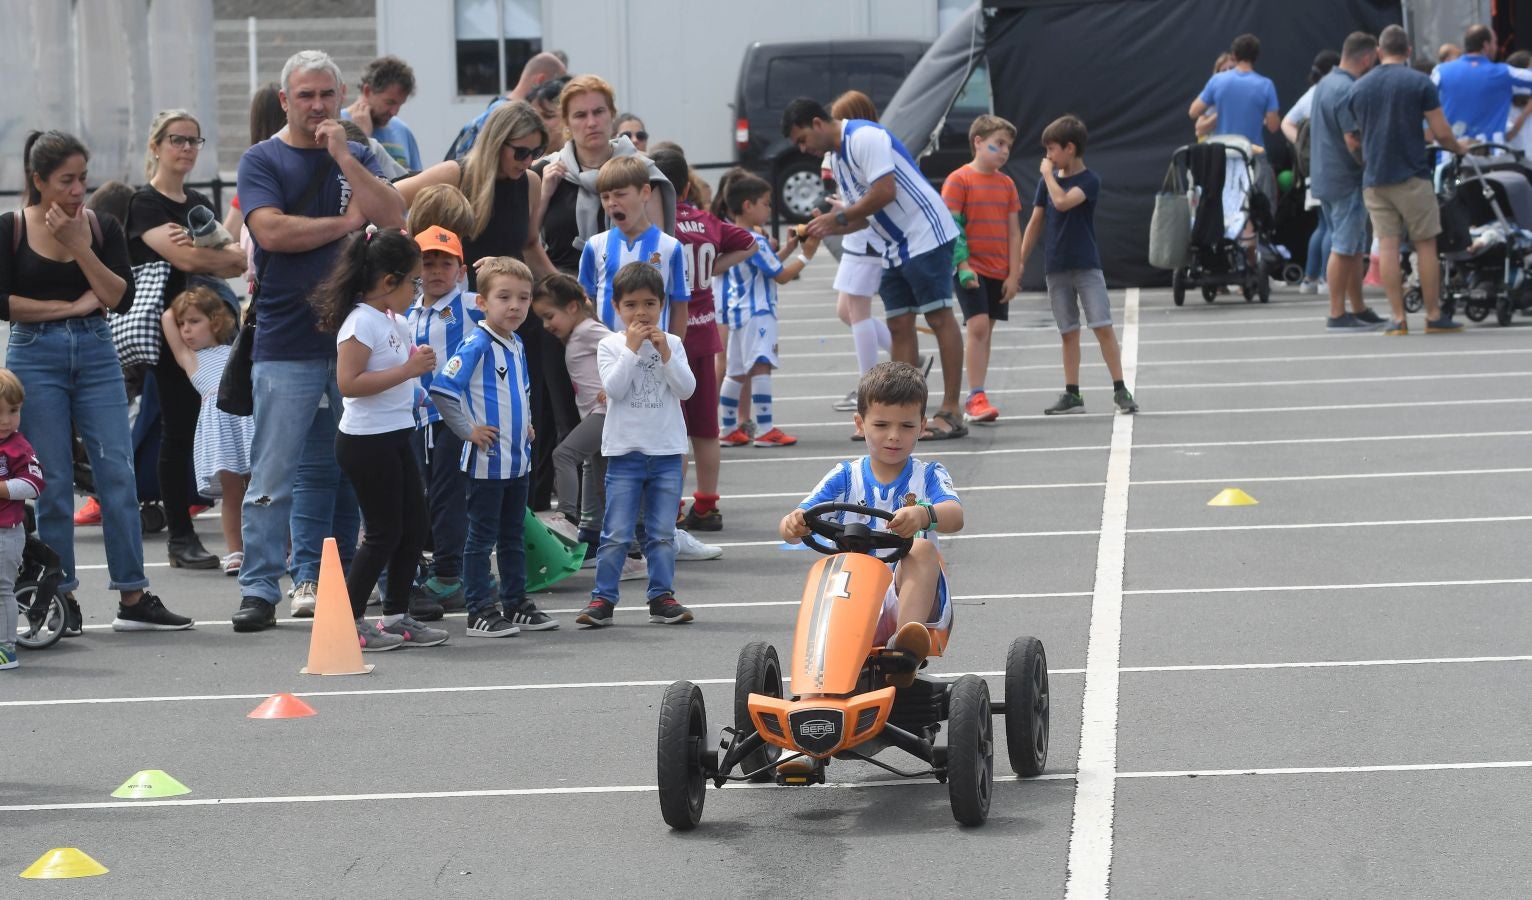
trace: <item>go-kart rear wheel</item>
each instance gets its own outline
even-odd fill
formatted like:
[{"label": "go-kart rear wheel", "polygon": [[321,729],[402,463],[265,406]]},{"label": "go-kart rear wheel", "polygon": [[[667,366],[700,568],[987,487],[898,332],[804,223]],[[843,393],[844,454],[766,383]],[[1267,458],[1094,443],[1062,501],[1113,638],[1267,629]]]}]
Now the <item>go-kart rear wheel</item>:
[{"label": "go-kart rear wheel", "polygon": [[1050,729],[1048,668],[1043,644],[1035,637],[1025,636],[1014,640],[1008,653],[1005,678],[1005,726],[1010,766],[1019,776],[1032,777],[1042,774],[1046,766]]},{"label": "go-kart rear wheel", "polygon": [[992,793],[993,745],[992,716],[987,682],[978,676],[970,674],[961,677],[953,684],[949,698],[949,740],[947,756],[947,781],[953,816],[960,824],[970,826],[982,825],[987,817]]},{"label": "go-kart rear wheel", "polygon": [[27,580],[15,584],[15,597],[18,607],[18,621],[17,644],[29,650],[45,649],[58,642],[63,635],[66,614],[64,598],[56,592],[44,603],[39,601],[38,582]]},{"label": "go-kart rear wheel", "polygon": [[[764,642],[752,642],[741,649],[736,670],[734,704],[734,725],[737,737],[754,730],[748,707],[748,698],[751,692],[781,699],[783,695],[781,667],[777,652],[771,644]],[[754,782],[771,781],[774,777],[773,766],[781,755],[780,748],[768,744],[739,761],[742,772],[753,773],[749,779]]]},{"label": "go-kart rear wheel", "polygon": [[1184,304],[1186,295],[1186,287],[1183,269],[1178,268],[1173,271],[1172,278],[1172,298],[1175,305],[1179,307]]},{"label": "go-kart rear wheel", "polygon": [[707,730],[703,698],[700,688],[687,681],[676,681],[667,688],[660,709],[657,756],[657,783],[662,815],[667,824],[678,830],[690,830],[700,822],[704,806],[707,772],[701,758]]},{"label": "go-kart rear wheel", "polygon": [[1411,288],[1404,293],[1403,301],[1405,310],[1412,313],[1419,313],[1423,308],[1423,294],[1420,288]]}]

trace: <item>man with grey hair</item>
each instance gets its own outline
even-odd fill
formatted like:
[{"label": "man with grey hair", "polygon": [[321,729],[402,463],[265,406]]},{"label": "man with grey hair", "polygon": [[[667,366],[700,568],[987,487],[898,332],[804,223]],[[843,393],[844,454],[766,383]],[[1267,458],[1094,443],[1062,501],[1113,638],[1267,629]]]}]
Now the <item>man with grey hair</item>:
[{"label": "man with grey hair", "polygon": [[253,354],[254,437],[251,452],[252,474],[242,510],[245,559],[240,571],[241,607],[233,616],[235,631],[258,631],[274,624],[290,526],[295,587],[293,615],[313,615],[322,539],[332,535],[348,550],[359,530],[355,496],[343,482],[334,458],[333,441],[343,403],[336,383],[336,338],[318,330],[308,293],[330,273],[343,239],[366,226],[401,227],[406,207],[396,190],[382,178],[378,162],[366,145],[348,143],[338,115],[346,92],[339,68],[325,52],[307,49],[292,56],[284,66],[279,96],[289,124],[283,131],[245,151],[238,168],[238,191],[247,227],[256,244],[254,258],[257,285],[252,300],[256,326]]}]

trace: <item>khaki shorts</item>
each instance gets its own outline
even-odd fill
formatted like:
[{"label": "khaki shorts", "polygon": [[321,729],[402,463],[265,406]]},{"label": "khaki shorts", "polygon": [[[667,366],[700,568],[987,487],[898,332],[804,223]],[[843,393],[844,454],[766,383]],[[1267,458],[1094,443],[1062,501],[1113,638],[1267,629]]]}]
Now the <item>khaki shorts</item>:
[{"label": "khaki shorts", "polygon": [[1415,242],[1433,239],[1441,233],[1439,206],[1431,182],[1423,178],[1411,178],[1402,183],[1364,188],[1364,202],[1372,223],[1374,232],[1378,237],[1394,237]]}]

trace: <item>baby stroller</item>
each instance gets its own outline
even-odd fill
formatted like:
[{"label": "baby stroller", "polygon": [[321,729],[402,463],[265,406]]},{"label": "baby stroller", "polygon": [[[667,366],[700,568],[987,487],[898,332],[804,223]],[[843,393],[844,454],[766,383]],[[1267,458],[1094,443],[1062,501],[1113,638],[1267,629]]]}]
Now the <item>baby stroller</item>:
[{"label": "baby stroller", "polygon": [[[1437,187],[1442,209],[1443,232],[1437,243],[1442,265],[1442,298],[1444,310],[1462,309],[1466,317],[1475,322],[1484,321],[1493,312],[1500,327],[1510,325],[1516,311],[1532,312],[1532,211],[1532,174],[1525,166],[1520,152],[1498,144],[1478,145],[1470,156],[1449,155],[1437,170]],[[1423,301],[1417,289],[1406,294],[1406,308],[1418,310]],[[1477,153],[1498,150],[1510,151],[1507,155],[1485,159]]]},{"label": "baby stroller", "polygon": [[33,507],[27,504],[25,526],[27,535],[15,587],[15,595],[18,607],[18,644],[27,649],[43,649],[51,646],[63,636],[66,616],[65,600],[58,590],[62,575],[58,554],[36,536]]},{"label": "baby stroller", "polygon": [[[1182,146],[1173,153],[1170,166],[1189,186],[1188,199],[1194,209],[1188,263],[1172,272],[1172,289],[1174,304],[1183,306],[1188,289],[1199,288],[1206,302],[1213,302],[1224,287],[1238,286],[1246,302],[1270,300],[1269,276],[1280,276],[1286,262],[1276,249],[1269,173],[1245,138],[1233,134],[1211,137],[1204,143]],[[1253,236],[1245,237],[1247,223]]]}]

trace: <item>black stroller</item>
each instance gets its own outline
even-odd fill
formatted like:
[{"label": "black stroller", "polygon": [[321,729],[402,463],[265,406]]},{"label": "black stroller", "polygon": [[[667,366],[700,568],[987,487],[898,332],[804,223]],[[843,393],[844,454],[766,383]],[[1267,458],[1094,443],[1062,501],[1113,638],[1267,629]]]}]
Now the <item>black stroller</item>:
[{"label": "black stroller", "polygon": [[63,577],[58,554],[36,536],[33,508],[29,503],[26,509],[26,540],[15,586],[15,595],[18,607],[18,644],[27,649],[43,649],[51,646],[63,636],[66,618],[66,601],[57,589]]},{"label": "black stroller", "polygon": [[[1183,305],[1189,289],[1200,288],[1204,301],[1213,302],[1224,287],[1238,286],[1246,302],[1270,300],[1270,277],[1280,277],[1286,261],[1275,249],[1275,222],[1271,199],[1261,181],[1266,177],[1249,142],[1237,136],[1216,136],[1203,143],[1183,146],[1174,151],[1170,165],[1180,180],[1189,185],[1188,201],[1193,204],[1194,215],[1187,263],[1172,273],[1172,292],[1175,305]],[[1241,217],[1240,228],[1226,229],[1226,215]],[[1225,203],[1225,194],[1240,197],[1237,207]],[[1242,236],[1247,222],[1253,238]],[[1238,236],[1230,239],[1229,230]]]},{"label": "black stroller", "polygon": [[[1441,203],[1443,232],[1437,243],[1442,266],[1442,309],[1461,308],[1465,316],[1475,322],[1484,321],[1493,312],[1499,325],[1508,327],[1517,311],[1532,313],[1532,223],[1532,172],[1527,169],[1520,152],[1498,144],[1476,145],[1469,156],[1450,156],[1437,172],[1438,195]],[[1416,312],[1424,303],[1417,289],[1405,293],[1405,309]],[[1508,151],[1505,155],[1485,158],[1478,154],[1499,150]]]}]

